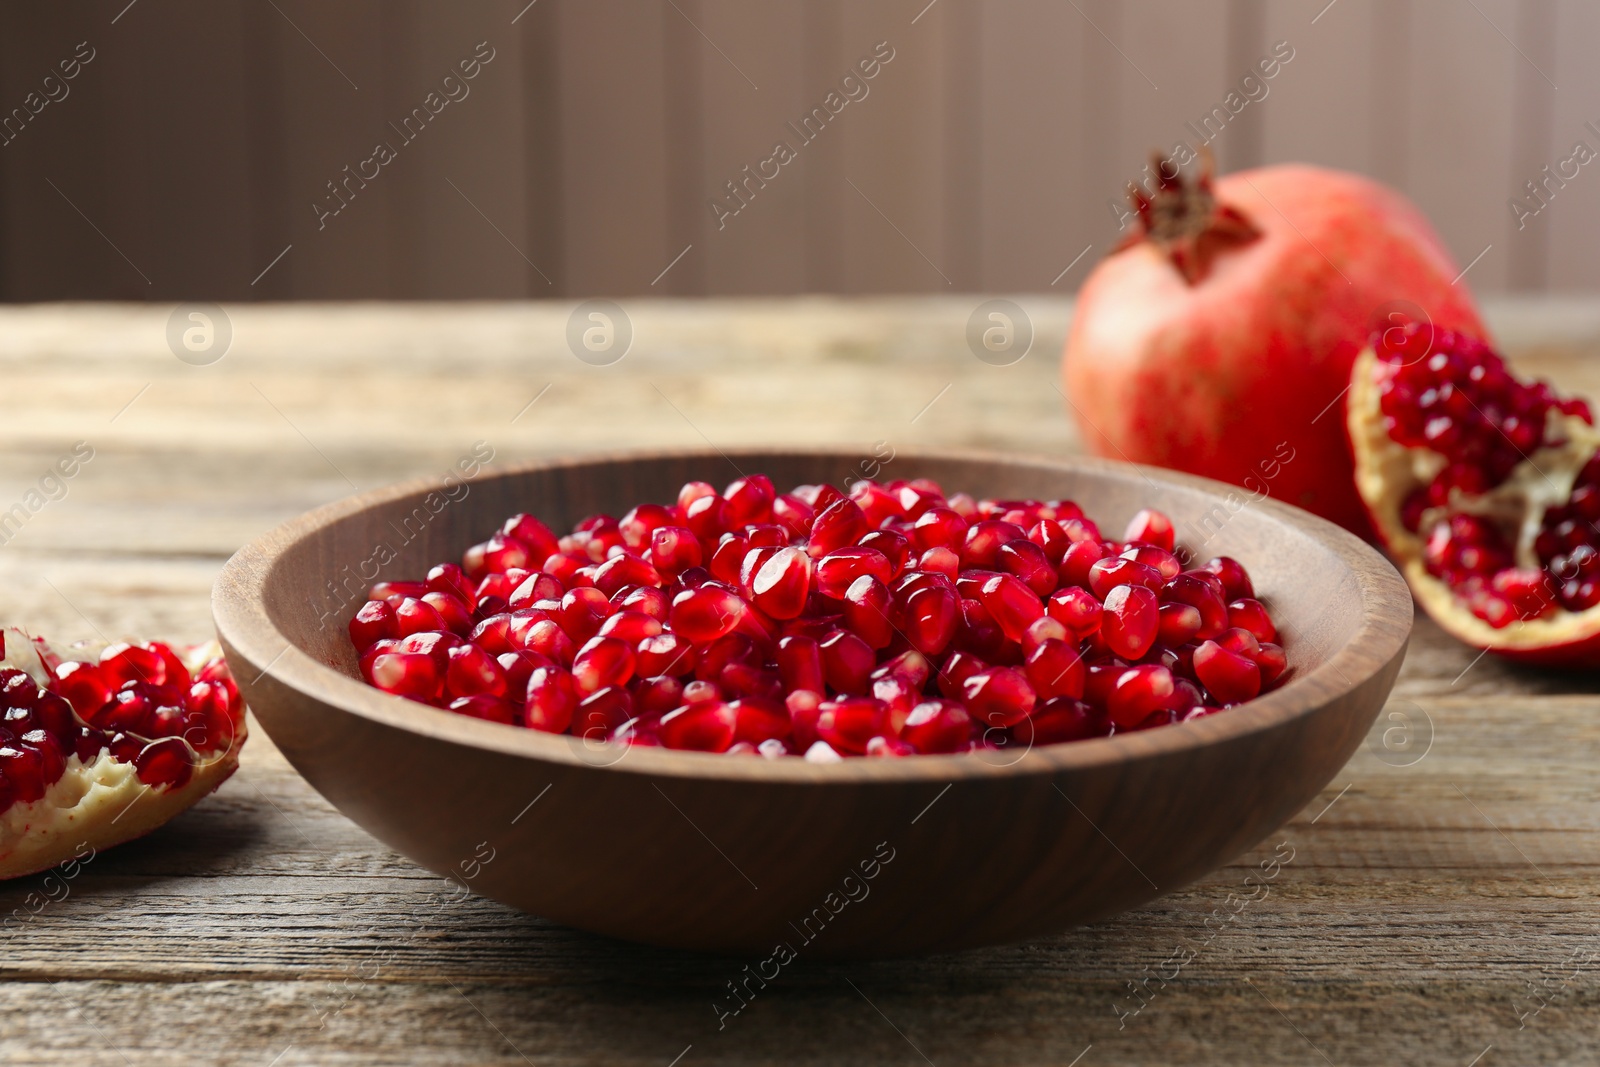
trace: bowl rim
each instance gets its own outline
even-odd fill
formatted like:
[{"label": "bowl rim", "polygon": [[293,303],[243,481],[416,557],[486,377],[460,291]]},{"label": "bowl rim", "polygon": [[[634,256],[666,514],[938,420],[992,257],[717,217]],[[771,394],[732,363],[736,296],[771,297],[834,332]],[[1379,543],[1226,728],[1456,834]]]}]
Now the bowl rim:
[{"label": "bowl rim", "polygon": [[[313,658],[278,629],[265,609],[263,590],[285,550],[321,530],[375,506],[445,488],[444,478],[419,477],[338,499],[283,523],[242,546],[225,564],[213,588],[213,617],[221,643],[259,672],[245,690],[269,675],[296,693],[375,723],[444,742],[578,769],[589,768],[657,777],[783,783],[925,782],[930,784],[1059,773],[1164,756],[1269,731],[1304,716],[1352,692],[1405,652],[1413,621],[1413,601],[1404,579],[1377,549],[1329,521],[1268,497],[1250,501],[1249,506],[1322,542],[1351,571],[1360,596],[1360,618],[1353,636],[1327,660],[1291,678],[1283,687],[1221,714],[1153,730],[1030,748],[1002,763],[978,753],[816,763],[798,757],[778,760],[730,758],[723,754],[592,743],[578,738],[479,720],[388,694]],[[1210,479],[1165,469],[1078,455],[1061,457],[975,450],[921,449],[897,453],[899,459],[1017,465],[1112,474],[1136,474],[1152,482],[1167,482],[1221,498],[1238,487]],[[644,460],[730,461],[728,451],[712,449],[641,449],[562,456],[510,465],[477,475],[468,484],[513,477],[533,471],[570,469]],[[834,447],[742,447],[732,453],[742,457],[850,459],[855,453]]]}]

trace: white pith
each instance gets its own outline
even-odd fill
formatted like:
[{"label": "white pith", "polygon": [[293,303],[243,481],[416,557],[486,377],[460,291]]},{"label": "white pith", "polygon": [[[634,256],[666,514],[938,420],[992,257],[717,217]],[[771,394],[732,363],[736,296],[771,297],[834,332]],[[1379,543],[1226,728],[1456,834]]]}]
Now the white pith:
[{"label": "white pith", "polygon": [[1498,630],[1479,618],[1442,581],[1427,572],[1423,559],[1424,536],[1439,520],[1461,513],[1493,518],[1503,531],[1515,531],[1514,557],[1517,566],[1534,569],[1541,567],[1534,545],[1547,508],[1566,504],[1577,475],[1600,448],[1600,431],[1578,417],[1550,410],[1546,435],[1563,443],[1541,448],[1519,462],[1505,481],[1487,493],[1470,497],[1452,489],[1449,505],[1425,510],[1416,535],[1403,526],[1399,508],[1412,491],[1428,484],[1448,460],[1444,455],[1425,448],[1408,448],[1395,442],[1386,434],[1379,396],[1379,361],[1370,347],[1356,358],[1348,404],[1348,431],[1354,451],[1356,487],[1370,511],[1378,533],[1425,610],[1448,631],[1469,644],[1511,651],[1540,649],[1581,639],[1600,630],[1600,607],[1577,613],[1560,608],[1541,618],[1518,621]]},{"label": "white pith", "polygon": [[[201,761],[184,787],[148,786],[138,779],[134,764],[116,759],[103,749],[86,763],[74,754],[68,758],[64,774],[36,801],[14,804],[0,815],[0,880],[41,871],[113,846],[149,833],[215,790],[237,769],[239,753],[248,731],[242,718],[228,750],[198,753]],[[35,643],[19,630],[5,630],[6,654],[0,665],[25,670],[41,684],[47,681]],[[220,652],[214,641],[205,645],[175,649],[187,667],[195,671]],[[98,649],[72,645],[66,658],[97,659]]]}]

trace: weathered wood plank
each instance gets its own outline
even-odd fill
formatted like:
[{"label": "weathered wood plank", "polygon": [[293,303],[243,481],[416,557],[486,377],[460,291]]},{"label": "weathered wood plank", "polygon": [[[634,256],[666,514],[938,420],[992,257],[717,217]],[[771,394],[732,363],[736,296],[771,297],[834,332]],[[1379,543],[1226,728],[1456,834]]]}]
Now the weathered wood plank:
[{"label": "weathered wood plank", "polygon": [[[651,951],[590,937],[475,897],[444,904],[447,886],[370,839],[307,787],[259,732],[245,751],[241,772],[214,797],[140,844],[98,856],[62,899],[11,925],[0,968],[0,1055],[8,1063],[165,1064],[178,1036],[191,1063],[641,1063],[746,1062],[1008,1062],[1082,1062],[1468,1063],[1493,1044],[1480,1062],[1587,1062],[1599,1055],[1600,956],[1574,973],[1573,953],[1600,953],[1600,791],[1587,758],[1600,744],[1600,678],[1516,669],[1457,645],[1424,619],[1386,716],[1342,775],[1262,849],[1138,911],[1060,937],[944,958],[831,967],[797,963],[720,1032],[711,1004],[745,963]],[[1051,384],[1069,303],[1027,302],[1040,336],[1033,354],[1012,368],[988,368],[966,353],[960,330],[976,299],[726,303],[698,307],[631,301],[636,349],[616,368],[588,368],[564,349],[565,304],[235,309],[235,349],[211,368],[182,365],[165,349],[161,308],[80,307],[0,309],[0,363],[18,397],[0,426],[0,507],[10,506],[74,440],[92,440],[96,458],[0,552],[5,616],[70,639],[143,633],[199,640],[209,632],[208,586],[228,552],[265,527],[351,490],[442,468],[475,439],[493,439],[501,462],[560,451],[668,444],[811,442],[1069,451],[1076,443]],[[1600,393],[1600,317],[1590,304],[1492,306],[1491,321],[1524,368]],[[1296,851],[1269,892],[1212,935],[1206,923],[1282,840]],[[6,917],[45,887],[41,877],[0,886],[0,939]],[[1153,975],[1184,944],[1199,954],[1163,986]],[[1532,1010],[1530,982],[1549,1003],[1519,1031],[1518,1013]],[[548,382],[551,391],[512,424],[511,417]]]}]

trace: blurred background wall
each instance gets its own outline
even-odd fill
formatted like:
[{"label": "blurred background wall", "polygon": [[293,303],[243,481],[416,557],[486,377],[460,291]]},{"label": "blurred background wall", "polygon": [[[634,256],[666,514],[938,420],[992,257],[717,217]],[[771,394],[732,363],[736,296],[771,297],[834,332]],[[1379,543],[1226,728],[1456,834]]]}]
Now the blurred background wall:
[{"label": "blurred background wall", "polygon": [[[449,3],[285,0],[99,0],[9,7],[0,40],[0,299],[193,299],[500,298],[647,293],[664,295],[823,292],[1070,291],[1117,234],[1121,190],[1155,148],[1208,135],[1223,170],[1296,159],[1359,170],[1404,189],[1430,215],[1479,292],[1592,290],[1600,281],[1600,168],[1568,163],[1569,181],[1546,180],[1581,140],[1600,151],[1600,80],[1600,5],[1591,0],[728,0],[466,0]],[[1292,52],[1267,80],[1257,64]]]}]

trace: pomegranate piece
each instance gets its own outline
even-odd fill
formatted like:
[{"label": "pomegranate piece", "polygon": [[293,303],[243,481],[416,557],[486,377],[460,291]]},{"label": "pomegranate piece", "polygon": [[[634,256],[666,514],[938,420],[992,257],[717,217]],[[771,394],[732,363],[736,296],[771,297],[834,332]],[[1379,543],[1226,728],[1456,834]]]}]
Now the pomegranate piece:
[{"label": "pomegranate piece", "polygon": [[110,645],[100,650],[56,649],[15,629],[0,633],[0,816],[0,879],[32,873],[104,848],[144,835],[203,798],[234,772],[246,731],[243,703],[215,644],[181,649],[157,642]]},{"label": "pomegranate piece", "polygon": [[[1449,633],[1470,644],[1523,662],[1591,667],[1600,648],[1600,531],[1600,437],[1586,401],[1561,397],[1544,382],[1521,380],[1476,336],[1426,324],[1408,323],[1379,332],[1354,364],[1346,422],[1356,462],[1356,483],[1379,536],[1410,584],[1418,602]],[[1230,588],[1230,624],[1250,630],[1261,642],[1276,643],[1276,630],[1256,620],[1252,590]]]},{"label": "pomegranate piece", "polygon": [[[1238,561],[1220,557],[1198,570],[1182,571],[1176,530],[1166,515],[1145,508],[1114,542],[1070,500],[975,500],[926,481],[802,486],[781,495],[766,477],[751,474],[726,488],[690,482],[671,504],[639,503],[618,519],[592,515],[560,538],[528,515],[515,516],[462,560],[432,567],[425,583],[393,581],[377,585],[348,627],[362,676],[379,688],[473,718],[610,742],[771,758],[791,754],[822,762],[1064,742],[1156,727],[1217,710],[1280,683],[1289,668],[1269,611]],[[217,693],[196,682],[185,706],[188,669],[158,646],[118,646],[100,663],[64,666],[51,705],[23,713],[50,739],[81,705],[130,761],[139,755],[145,735],[215,731]],[[82,749],[83,739],[68,735],[40,746],[15,741],[11,756],[24,791],[51,769],[51,752]],[[1541,576],[1507,571],[1494,588],[1510,602],[1529,603],[1548,592]],[[1573,550],[1572,554],[1600,580],[1600,550]],[[1472,546],[1485,558],[1495,550],[1489,535],[1473,532]],[[1447,565],[1472,559],[1453,548]]]}]

